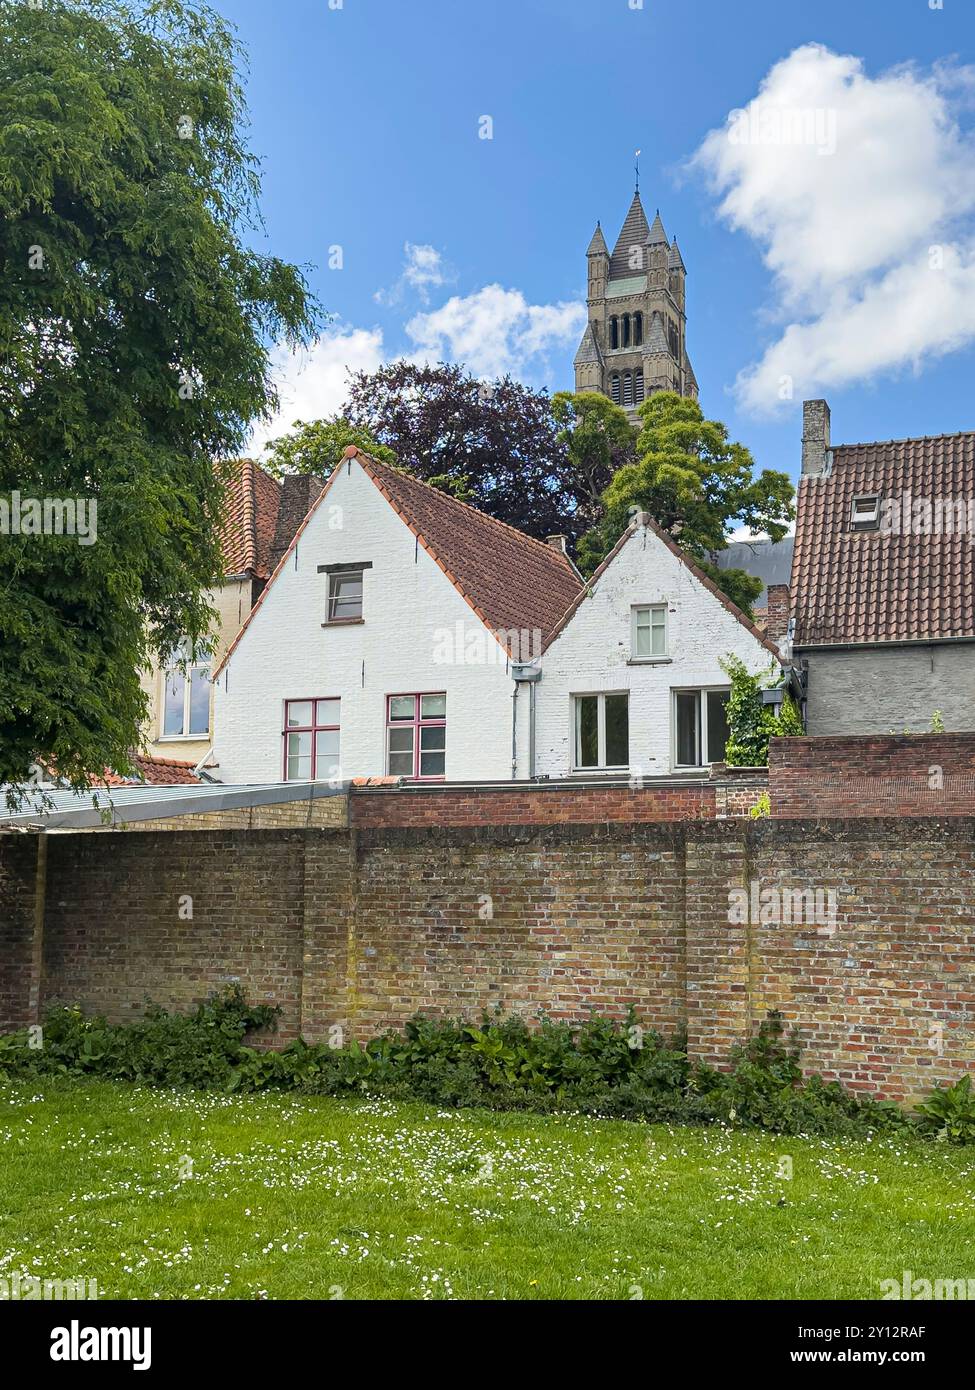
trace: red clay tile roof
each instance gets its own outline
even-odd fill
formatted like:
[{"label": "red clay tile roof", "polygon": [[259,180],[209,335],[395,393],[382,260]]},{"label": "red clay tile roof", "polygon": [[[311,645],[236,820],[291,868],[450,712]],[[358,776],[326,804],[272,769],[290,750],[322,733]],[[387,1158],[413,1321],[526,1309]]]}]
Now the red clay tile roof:
[{"label": "red clay tile roof", "polygon": [[193,773],[194,763],[187,761],[167,760],[134,753],[131,759],[137,775],[124,777],[105,769],[103,784],[107,786],[127,786],[142,783],[153,785],[200,784],[201,779]]},{"label": "red clay tile roof", "polygon": [[221,538],[227,575],[251,573],[266,580],[270,572],[270,557],[276,526],[281,488],[279,483],[250,459],[232,461],[232,473],[227,485],[227,504]]},{"label": "red clay tile roof", "polygon": [[975,432],[834,447],[831,468],[826,476],[809,476],[800,480],[797,525],[791,584],[796,622],[794,645],[904,641],[975,635],[975,537],[966,528],[962,533],[917,535],[851,528],[851,510],[854,496],[880,494],[883,518],[883,500],[900,504],[908,497],[966,504],[975,500]]},{"label": "red clay tile roof", "polygon": [[360,452],[356,455],[364,470],[486,625],[494,631],[537,630],[542,638],[582,587],[566,555],[454,498],[430,485],[404,474]]},{"label": "red clay tile roof", "polygon": [[648,513],[642,512],[635,515],[634,523],[625,530],[580,592],[576,594],[571,604],[548,634],[544,644],[546,649],[566,627],[577,609],[630,538],[636,534],[639,524],[645,525],[720,603],[739,622],[779,661],[780,655],[778,648],[768,640],[764,633],[713,581],[674,540]]},{"label": "red clay tile roof", "polygon": [[[553,548],[451,497],[431,485],[406,476],[349,445],[343,459],[356,459],[364,471],[486,626],[496,632],[524,631],[546,633],[581,589],[581,583],[567,556]],[[340,470],[337,466],[290,543],[265,588],[212,675],[215,680],[233,654],[307,525],[326,497]]]}]

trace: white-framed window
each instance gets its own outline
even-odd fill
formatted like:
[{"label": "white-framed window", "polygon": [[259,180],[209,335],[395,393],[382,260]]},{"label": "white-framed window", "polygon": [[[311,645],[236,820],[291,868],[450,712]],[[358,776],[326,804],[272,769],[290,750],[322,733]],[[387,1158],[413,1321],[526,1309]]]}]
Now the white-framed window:
[{"label": "white-framed window", "polygon": [[363,571],[359,567],[332,571],[328,576],[328,606],[327,615],[329,623],[336,623],[361,620],[363,615]]},{"label": "white-framed window", "polygon": [[628,696],[627,692],[604,693],[577,695],[573,697],[574,770],[629,768]]},{"label": "white-framed window", "polygon": [[675,767],[699,767],[723,760],[729,733],[727,718],[727,704],[731,693],[728,687],[673,690],[673,759]]},{"label": "white-framed window", "polygon": [[879,517],[880,499],[879,495],[860,495],[853,498],[851,506],[851,526],[856,529],[876,529],[879,525]]},{"label": "white-framed window", "polygon": [[387,699],[387,773],[393,776],[397,775],[417,780],[443,780],[445,775],[446,729],[446,693],[431,693],[391,695]]},{"label": "white-framed window", "polygon": [[316,698],[285,701],[283,738],[284,744],[284,779],[297,781],[330,780],[342,776],[339,764],[341,702],[339,698]]},{"label": "white-framed window", "polygon": [[184,639],[166,665],[163,675],[163,703],[162,738],[197,738],[208,737],[210,728],[210,658],[207,651],[193,652],[188,640]]},{"label": "white-framed window", "polygon": [[632,607],[631,658],[637,660],[667,656],[667,603],[649,605],[641,605]]}]

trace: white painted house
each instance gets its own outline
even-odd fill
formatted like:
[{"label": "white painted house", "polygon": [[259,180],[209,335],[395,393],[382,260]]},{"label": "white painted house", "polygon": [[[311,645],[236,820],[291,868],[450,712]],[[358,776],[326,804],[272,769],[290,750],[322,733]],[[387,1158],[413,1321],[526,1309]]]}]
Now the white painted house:
[{"label": "white painted house", "polygon": [[[741,658],[751,672],[767,671],[779,652],[647,514],[639,513],[548,638],[534,691],[535,744],[533,766],[521,774],[552,777],[628,771],[633,776],[656,777],[723,761],[727,729],[724,709],[731,685],[719,661],[730,653]],[[520,700],[530,705],[531,689],[521,686]]]},{"label": "white painted house", "polygon": [[214,756],[220,781],[235,783],[390,776],[425,782],[498,780],[625,774],[654,777],[704,766],[723,757],[728,680],[718,659],[733,652],[753,671],[768,669],[777,651],[656,524],[641,513],[585,587],[560,546],[541,543],[352,448],[328,481],[214,675]]},{"label": "white painted house", "polygon": [[352,449],[331,476],[214,675],[214,759],[220,781],[237,783],[395,775],[426,781],[511,779],[516,732],[511,657],[534,656],[582,585],[563,550],[537,541]]}]

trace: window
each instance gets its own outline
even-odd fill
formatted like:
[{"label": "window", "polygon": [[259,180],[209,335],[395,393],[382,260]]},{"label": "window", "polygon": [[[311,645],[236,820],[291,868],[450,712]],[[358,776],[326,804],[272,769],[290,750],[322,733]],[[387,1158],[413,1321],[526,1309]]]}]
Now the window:
[{"label": "window", "polygon": [[387,771],[389,775],[420,779],[442,779],[445,775],[446,693],[391,695],[387,701]]},{"label": "window", "polygon": [[634,401],[637,405],[642,402],[644,398],[644,378],[642,369],[638,369],[634,374]]},{"label": "window", "polygon": [[622,405],[629,406],[633,405],[632,382],[632,374],[628,371],[623,374],[623,390]]},{"label": "window", "polygon": [[879,519],[880,499],[879,495],[854,496],[851,508],[851,526],[855,529],[875,529],[879,527]]},{"label": "window", "polygon": [[619,345],[619,328],[617,316],[611,316],[610,321],[610,349],[616,349]]},{"label": "window", "polygon": [[372,562],[348,563],[318,566],[319,573],[327,574],[327,625],[363,621],[363,571],[372,567]]},{"label": "window", "polygon": [[636,312],[633,317],[633,342],[635,346],[641,346],[643,341],[643,317],[641,312]]},{"label": "window", "polygon": [[621,397],[620,392],[620,377],[618,373],[613,373],[611,377],[611,398],[616,404],[620,404]]},{"label": "window", "polygon": [[628,347],[630,344],[631,322],[629,314],[624,314],[622,318],[622,344],[624,348]]},{"label": "window", "polygon": [[285,750],[285,779],[304,781],[333,779],[341,776],[339,764],[340,730],[340,698],[323,698],[285,702],[285,726],[283,735]]},{"label": "window", "polygon": [[583,695],[574,697],[574,766],[576,770],[622,768],[629,767],[628,712],[628,693],[623,693]]},{"label": "window", "polygon": [[631,658],[637,660],[658,657],[665,657],[667,653],[667,604],[656,604],[645,606],[633,607],[632,612]]},{"label": "window", "polygon": [[726,688],[714,689],[674,691],[675,746],[674,759],[676,766],[697,767],[723,760],[728,737],[727,708],[730,691]]},{"label": "window", "polygon": [[208,737],[210,724],[210,669],[209,654],[203,653],[193,654],[189,642],[184,640],[168,664],[164,677],[163,737]]}]

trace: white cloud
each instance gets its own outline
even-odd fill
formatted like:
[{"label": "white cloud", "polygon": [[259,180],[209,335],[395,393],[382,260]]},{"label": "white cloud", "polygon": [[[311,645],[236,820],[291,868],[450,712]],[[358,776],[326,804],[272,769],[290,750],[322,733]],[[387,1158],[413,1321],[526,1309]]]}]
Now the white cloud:
[{"label": "white cloud", "polygon": [[350,374],[360,371],[374,372],[385,359],[382,329],[337,328],[322,334],[310,349],[296,353],[278,347],[272,355],[272,368],[280,399],[280,408],[271,422],[255,426],[250,446],[252,452],[261,452],[268,441],[290,430],[296,420],[311,421],[340,411],[346,399]]},{"label": "white cloud", "polygon": [[903,66],[871,78],[858,58],[806,44],[770,69],[753,101],[705,138],[691,164],[706,174],[719,197],[719,213],[733,228],[747,232],[760,246],[774,280],[772,315],[783,327],[762,358],[741,372],[735,389],[743,406],[760,414],[772,410],[792,392],[795,398],[923,362],[975,339],[975,159],[971,137],[958,124],[959,113],[970,105],[973,70],[939,67],[927,74]]},{"label": "white cloud", "polygon": [[407,289],[414,290],[424,304],[428,303],[431,289],[439,288],[451,282],[455,277],[453,270],[445,262],[441,253],[431,245],[411,243],[407,241],[404,245],[404,261],[401,275],[391,290],[380,289],[373,295],[376,302],[385,305],[394,305],[401,302]]},{"label": "white cloud", "polygon": [[572,347],[581,335],[586,319],[585,306],[579,303],[560,303],[556,305],[531,305],[519,290],[507,290],[493,283],[467,296],[454,296],[436,310],[415,315],[406,325],[406,331],[415,346],[413,356],[419,360],[444,360],[460,362],[477,377],[493,378],[510,372],[514,376],[536,376],[545,372],[547,352]]}]

